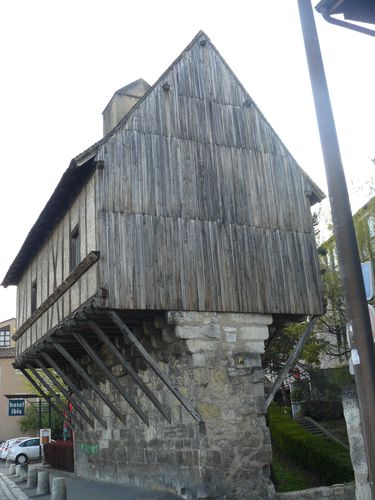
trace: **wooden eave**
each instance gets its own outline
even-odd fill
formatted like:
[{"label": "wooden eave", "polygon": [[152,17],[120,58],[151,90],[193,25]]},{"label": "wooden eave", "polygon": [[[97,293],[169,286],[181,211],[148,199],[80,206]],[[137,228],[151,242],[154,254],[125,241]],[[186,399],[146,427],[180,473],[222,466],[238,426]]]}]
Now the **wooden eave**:
[{"label": "wooden eave", "polygon": [[28,234],[21,248],[6,274],[1,285],[5,287],[12,285],[17,285],[23,273],[31,261],[53,230],[57,224],[62,218],[84,185],[94,172],[95,168],[95,164],[93,150],[90,154],[83,154],[72,160],[68,168],[63,175],[55,190]]}]

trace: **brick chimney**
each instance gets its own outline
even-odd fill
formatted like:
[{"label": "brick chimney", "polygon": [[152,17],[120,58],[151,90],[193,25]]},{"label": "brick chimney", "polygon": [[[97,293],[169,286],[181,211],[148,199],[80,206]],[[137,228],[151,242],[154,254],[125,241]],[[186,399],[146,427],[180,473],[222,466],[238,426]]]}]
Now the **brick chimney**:
[{"label": "brick chimney", "polygon": [[116,91],[104,110],[102,114],[103,116],[103,132],[104,136],[108,134],[121,120],[147,91],[151,87],[144,79],[139,79],[131,83]]}]

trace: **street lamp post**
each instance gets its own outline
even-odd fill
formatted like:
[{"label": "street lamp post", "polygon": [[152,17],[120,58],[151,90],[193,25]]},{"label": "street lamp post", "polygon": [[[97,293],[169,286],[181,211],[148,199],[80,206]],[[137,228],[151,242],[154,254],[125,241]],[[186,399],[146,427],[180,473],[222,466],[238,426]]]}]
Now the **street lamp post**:
[{"label": "street lamp post", "polygon": [[301,23],[313,94],[326,173],[332,216],[340,269],[347,311],[348,325],[351,341],[352,357],[366,450],[372,496],[375,498],[375,354],[370,322],[357,244],[352,217],[337,135],[314,18],[311,0],[298,0]]}]

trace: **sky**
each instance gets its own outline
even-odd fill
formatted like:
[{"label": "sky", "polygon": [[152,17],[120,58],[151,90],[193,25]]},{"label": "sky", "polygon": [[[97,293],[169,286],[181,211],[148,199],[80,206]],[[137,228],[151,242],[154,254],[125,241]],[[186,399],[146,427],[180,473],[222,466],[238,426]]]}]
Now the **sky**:
[{"label": "sky", "polygon": [[[0,13],[1,78],[0,83],[0,127],[1,147],[0,180],[2,200],[0,223],[2,242],[0,249],[0,281],[3,278],[28,233],[72,158],[102,137],[102,111],[117,89],[141,77],[152,85],[201,29],[205,31],[300,165],[326,193],[327,188],[296,0],[233,0],[226,2],[219,0],[192,0],[185,2],[175,0],[132,2],[124,0],[33,0],[17,0],[10,2],[1,2]],[[316,13],[317,26],[353,210],[357,210],[366,201],[375,181],[375,164],[371,161],[375,156],[374,128],[375,106],[374,91],[375,85],[374,38],[328,24]],[[15,287],[0,288],[0,321],[16,316]]]}]

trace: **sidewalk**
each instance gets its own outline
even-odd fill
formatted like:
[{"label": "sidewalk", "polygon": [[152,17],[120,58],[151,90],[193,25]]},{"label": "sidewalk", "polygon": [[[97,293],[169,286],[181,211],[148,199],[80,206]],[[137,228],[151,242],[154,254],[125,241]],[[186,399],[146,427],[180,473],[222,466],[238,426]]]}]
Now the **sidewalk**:
[{"label": "sidewalk", "polygon": [[[156,499],[163,500],[181,500],[181,497],[169,493],[151,490],[143,488],[80,478],[74,476],[66,477],[67,491],[67,500],[152,500]],[[51,495],[36,495],[36,489],[26,489],[26,481],[21,481],[14,476],[8,476],[6,469],[0,468],[0,496],[1,500],[27,500],[30,498],[36,498],[39,500],[50,500]],[[53,471],[55,476],[59,476],[58,471]]]}]

